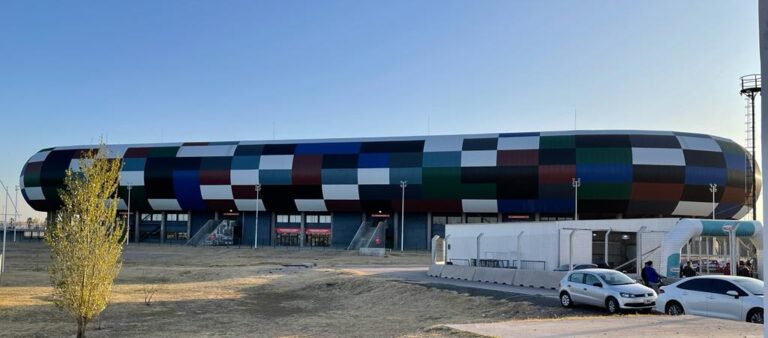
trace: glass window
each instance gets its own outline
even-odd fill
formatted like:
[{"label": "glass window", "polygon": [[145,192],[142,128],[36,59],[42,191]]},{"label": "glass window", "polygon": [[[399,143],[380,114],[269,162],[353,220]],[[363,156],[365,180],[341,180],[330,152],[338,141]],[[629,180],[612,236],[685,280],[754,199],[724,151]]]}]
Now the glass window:
[{"label": "glass window", "polygon": [[482,223],[498,223],[498,216],[483,216],[482,219]]},{"label": "glass window", "polygon": [[177,221],[177,214],[166,214],[166,220],[169,221]]},{"label": "glass window", "polygon": [[154,214],[152,214],[152,221],[156,221],[158,222],[162,221],[162,214],[158,213]]},{"label": "glass window", "polygon": [[447,217],[445,216],[433,216],[432,221],[433,224],[447,224]]},{"label": "glass window", "polygon": [[178,214],[178,221],[188,221],[189,219],[188,217],[189,215],[185,213],[181,214]]},{"label": "glass window", "polygon": [[462,221],[462,217],[460,216],[448,216],[447,218],[447,222],[444,224],[459,224],[463,223]]},{"label": "glass window", "polygon": [[289,216],[287,215],[277,215],[276,218],[276,222],[279,223],[288,223],[289,219]]},{"label": "glass window", "polygon": [[468,216],[467,219],[467,223],[482,223],[482,217],[478,216]]},{"label": "glass window", "polygon": [[144,221],[151,221],[151,219],[152,215],[150,214],[141,214],[141,220]]},{"label": "glass window", "polygon": [[301,223],[301,215],[290,215],[289,223]]},{"label": "glass window", "polygon": [[704,292],[711,292],[710,283],[711,279],[703,278],[693,279],[689,281],[684,282],[678,285],[678,288],[686,290]]},{"label": "glass window", "polygon": [[332,220],[330,215],[320,215],[319,218],[319,223],[330,224]]},{"label": "glass window", "polygon": [[584,274],[582,273],[574,273],[572,274],[571,274],[568,280],[571,282],[578,283],[583,283],[584,278]]},{"label": "glass window", "polygon": [[595,276],[591,274],[585,274],[585,284],[589,285],[593,285],[596,283],[600,283],[602,284],[599,279]]},{"label": "glass window", "polygon": [[710,279],[710,283],[711,281],[710,292],[726,295],[728,291],[737,291],[741,295],[745,295],[742,290],[729,281],[717,279]]},{"label": "glass window", "polygon": [[597,274],[608,284],[613,285],[618,285],[633,284],[636,282],[626,275],[620,272],[606,272]]},{"label": "glass window", "polygon": [[309,223],[318,223],[319,219],[319,216],[317,215],[307,215],[306,218],[306,222]]}]

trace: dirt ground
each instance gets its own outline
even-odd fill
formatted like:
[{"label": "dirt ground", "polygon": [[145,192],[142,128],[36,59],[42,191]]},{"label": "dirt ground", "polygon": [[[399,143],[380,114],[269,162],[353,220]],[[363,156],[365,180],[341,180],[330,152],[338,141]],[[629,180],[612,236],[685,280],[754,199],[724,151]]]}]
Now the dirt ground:
[{"label": "dirt ground", "polygon": [[[325,249],[262,248],[256,251],[245,248],[196,248],[152,244],[131,245],[124,252],[124,265],[115,285],[110,305],[89,327],[88,337],[279,336],[324,337],[353,336],[380,337],[405,336],[475,336],[469,333],[454,331],[439,324],[493,322],[512,319],[549,318],[584,314],[558,307],[556,301],[542,304],[523,299],[507,299],[438,288],[357,273],[348,265],[428,265],[429,253],[393,253],[386,257],[364,257],[348,251]],[[48,249],[41,243],[12,243],[7,252],[7,270],[0,283],[0,336],[73,336],[76,328],[75,322],[53,306],[47,273]],[[146,305],[145,298],[154,291],[150,305]]]}]

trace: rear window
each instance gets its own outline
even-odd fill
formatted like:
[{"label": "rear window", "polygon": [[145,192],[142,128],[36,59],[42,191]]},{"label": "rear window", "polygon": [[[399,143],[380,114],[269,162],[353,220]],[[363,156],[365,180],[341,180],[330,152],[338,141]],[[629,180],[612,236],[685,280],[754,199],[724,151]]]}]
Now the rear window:
[{"label": "rear window", "polygon": [[582,273],[575,273],[571,274],[568,280],[571,282],[578,283],[583,283],[584,274]]}]

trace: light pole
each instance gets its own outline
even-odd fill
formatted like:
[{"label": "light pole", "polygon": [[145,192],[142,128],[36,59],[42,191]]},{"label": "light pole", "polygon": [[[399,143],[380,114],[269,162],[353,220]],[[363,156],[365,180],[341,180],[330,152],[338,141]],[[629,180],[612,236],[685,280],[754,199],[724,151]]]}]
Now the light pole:
[{"label": "light pole", "polygon": [[401,252],[404,251],[404,197],[405,189],[407,186],[407,181],[403,180],[404,181],[400,181],[400,186],[402,191],[401,204],[401,230],[400,234],[401,244]]},{"label": "light pole", "polygon": [[5,268],[5,253],[6,249],[7,227],[7,212],[8,196],[8,192],[6,188],[5,191],[5,203],[3,221],[3,237],[2,256],[2,260],[0,263],[0,273],[4,272]]},{"label": "light pole", "polygon": [[16,235],[17,231],[16,230],[18,226],[16,225],[19,223],[18,216],[18,211],[17,207],[18,203],[18,198],[19,186],[17,185],[15,186],[15,190],[14,209],[14,227],[13,238],[13,242],[16,242]]},{"label": "light pole", "polygon": [[259,208],[260,196],[259,196],[261,188],[261,187],[260,183],[255,186],[256,196],[256,205],[255,220],[254,241],[254,248],[255,250],[258,246],[257,241],[258,240],[258,236]]},{"label": "light pole", "polygon": [[126,242],[126,247],[130,242],[130,233],[131,207],[131,194],[132,186],[130,183],[127,188],[128,188],[128,199],[127,208],[128,206],[127,215],[127,230],[126,237],[127,235]]},{"label": "light pole", "polygon": [[716,219],[715,210],[716,208],[715,195],[717,191],[717,184],[709,184],[710,188],[709,189],[712,193],[712,219],[714,220]]},{"label": "light pole", "polygon": [[574,216],[574,220],[578,220],[578,190],[580,186],[580,178],[572,178],[572,187],[574,188],[575,194],[575,203]]}]

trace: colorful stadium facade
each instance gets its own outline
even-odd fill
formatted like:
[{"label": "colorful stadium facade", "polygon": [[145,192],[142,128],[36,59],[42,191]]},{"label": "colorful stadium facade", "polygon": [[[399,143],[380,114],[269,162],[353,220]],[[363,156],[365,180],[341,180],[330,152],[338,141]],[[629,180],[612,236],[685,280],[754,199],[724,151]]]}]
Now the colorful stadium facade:
[{"label": "colorful stadium facade", "polygon": [[[575,205],[572,178],[579,178],[578,213],[581,219],[668,217],[712,217],[712,195],[709,184],[718,184],[714,198],[717,219],[739,219],[751,210],[745,202],[752,189],[748,156],[743,147],[727,139],[708,135],[659,131],[569,131],[497,134],[287,141],[198,142],[134,145],[110,145],[110,156],[123,158],[119,192],[121,210],[127,209],[129,187],[134,226],[139,240],[184,240],[210,219],[235,219],[239,224],[237,235],[244,244],[254,243],[255,211],[259,206],[258,242],[262,245],[329,245],[347,247],[365,218],[395,216],[401,210],[401,180],[405,182],[405,249],[427,249],[431,236],[443,234],[445,223],[567,219],[573,217]],[[28,160],[21,173],[22,194],[35,210],[53,212],[61,205],[56,190],[61,188],[66,170],[78,167],[79,154],[90,146],[44,148]],[[399,243],[397,216],[388,219],[387,244]]]}]

